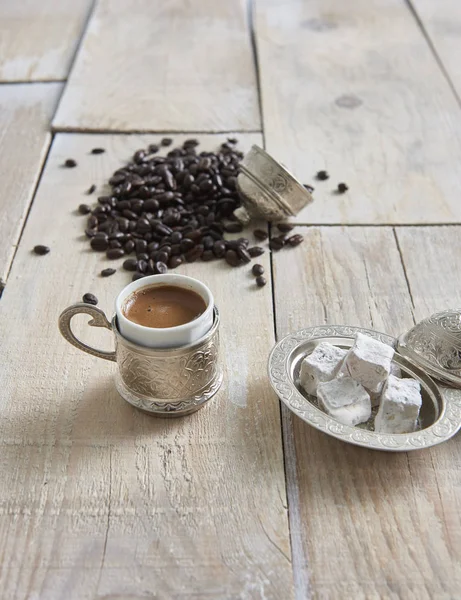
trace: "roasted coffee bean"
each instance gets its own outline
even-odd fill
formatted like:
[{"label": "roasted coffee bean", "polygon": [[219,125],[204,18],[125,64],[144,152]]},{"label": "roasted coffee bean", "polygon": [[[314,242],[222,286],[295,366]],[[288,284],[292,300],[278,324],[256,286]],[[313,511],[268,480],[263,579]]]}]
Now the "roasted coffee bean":
[{"label": "roasted coffee bean", "polygon": [[96,229],[92,229],[88,228],[86,229],[85,230],[85,235],[89,238],[91,239],[97,232],[97,230]]},{"label": "roasted coffee bean", "polygon": [[261,229],[255,229],[253,233],[256,239],[257,238],[259,240],[266,240],[268,237],[268,233],[265,231]]},{"label": "roasted coffee bean", "polygon": [[237,241],[239,245],[245,247],[246,249],[249,245],[249,240],[246,238],[242,238],[238,238],[238,240]]},{"label": "roasted coffee bean", "polygon": [[98,303],[98,300],[96,296],[91,293],[85,293],[82,298],[82,301],[87,304],[95,305],[95,307]]},{"label": "roasted coffee bean", "polygon": [[135,246],[135,242],[132,240],[128,240],[124,245],[125,254],[129,254],[134,251]]},{"label": "roasted coffee bean", "polygon": [[345,183],[339,183],[337,187],[337,192],[341,194],[347,192],[349,188],[348,187]]},{"label": "roasted coffee bean", "polygon": [[106,251],[109,245],[108,237],[104,233],[104,237],[102,237],[100,233],[97,233],[91,240],[90,245],[91,243],[91,248],[96,251]]},{"label": "roasted coffee bean", "polygon": [[131,259],[126,259],[123,263],[123,268],[126,270],[131,271],[135,271],[136,269],[137,264],[137,260],[133,258],[129,258]]},{"label": "roasted coffee bean", "polygon": [[203,245],[199,244],[185,254],[185,258],[187,262],[192,263],[199,259],[202,255],[204,251],[204,249]]},{"label": "roasted coffee bean", "polygon": [[80,204],[78,208],[79,213],[82,215],[86,215],[90,213],[91,211],[91,207],[87,204]]},{"label": "roasted coffee bean", "polygon": [[149,244],[148,242],[147,251],[150,255],[151,254],[158,250],[159,246],[159,243],[155,241],[151,241]]},{"label": "roasted coffee bean", "polygon": [[276,237],[271,240],[269,244],[270,248],[275,251],[278,251],[283,248],[284,244],[284,242],[280,237]]},{"label": "roasted coffee bean", "polygon": [[135,272],[132,277],[132,281],[136,281],[146,276],[145,274],[139,272]]},{"label": "roasted coffee bean", "polygon": [[87,195],[89,195],[93,194],[96,189],[96,185],[94,184],[92,184],[88,189],[86,192]]},{"label": "roasted coffee bean", "polygon": [[181,240],[180,245],[181,252],[187,252],[192,249],[195,245],[194,241],[188,238],[185,238]]},{"label": "roasted coffee bean", "polygon": [[148,244],[145,240],[141,239],[137,239],[135,243],[135,250],[137,255],[143,253],[147,251]]},{"label": "roasted coffee bean", "polygon": [[122,248],[110,248],[106,251],[106,255],[108,259],[117,259],[122,257],[126,254]]},{"label": "roasted coffee bean", "polygon": [[164,263],[159,261],[157,262],[156,262],[154,266],[154,270],[155,274],[163,274],[167,273],[168,269],[167,265]]},{"label": "roasted coffee bean", "polygon": [[168,262],[168,268],[173,269],[177,268],[177,267],[183,263],[183,259],[179,255],[175,255],[170,258]]},{"label": "roasted coffee bean", "polygon": [[263,287],[265,286],[267,282],[265,278],[262,276],[258,276],[256,279],[256,283],[258,287]]},{"label": "roasted coffee bean", "polygon": [[138,219],[137,224],[136,230],[140,233],[146,233],[151,231],[151,225],[147,219],[145,218],[140,218],[142,219]]},{"label": "roasted coffee bean", "polygon": [[258,276],[263,275],[264,273],[264,268],[263,266],[259,264],[255,264],[254,266],[253,264],[252,271],[253,275]]},{"label": "roasted coffee bean", "polygon": [[173,231],[171,228],[163,224],[158,224],[155,229],[155,233],[160,234],[164,236],[169,236]]},{"label": "roasted coffee bean", "polygon": [[291,231],[294,227],[294,225],[289,223],[280,223],[276,226],[279,231],[283,233],[287,233]]},{"label": "roasted coffee bean", "polygon": [[139,260],[143,260],[148,261],[150,257],[149,258],[149,254],[145,253],[141,253],[137,255],[137,259]]},{"label": "roasted coffee bean", "polygon": [[199,145],[199,141],[196,139],[189,139],[184,142],[183,147],[195,147]]},{"label": "roasted coffee bean", "polygon": [[318,171],[316,175],[316,179],[322,181],[327,180],[329,177],[329,175],[327,171],[323,170],[319,171]]},{"label": "roasted coffee bean", "polygon": [[163,138],[161,141],[161,146],[167,147],[171,145],[173,141],[171,138]]},{"label": "roasted coffee bean", "polygon": [[150,144],[148,147],[149,152],[152,154],[157,153],[159,150],[159,146],[156,144]]},{"label": "roasted coffee bean", "polygon": [[69,168],[73,168],[77,166],[77,162],[73,159],[66,159],[64,163],[64,167]]},{"label": "roasted coffee bean", "polygon": [[302,243],[304,239],[302,235],[298,234],[296,234],[292,236],[288,238],[287,238],[286,242],[291,246],[296,246]]},{"label": "roasted coffee bean", "polygon": [[235,138],[228,138],[228,140],[227,140],[229,143],[234,145],[238,143],[238,140]]},{"label": "roasted coffee bean", "polygon": [[170,254],[162,250],[158,250],[153,256],[154,260],[157,262],[162,262],[166,264],[168,261],[169,255]]},{"label": "roasted coffee bean", "polygon": [[206,250],[212,249],[214,245],[214,241],[216,241],[210,236],[208,235],[203,237],[201,242]]},{"label": "roasted coffee bean", "polygon": [[242,231],[243,229],[243,225],[239,222],[232,222],[225,225],[224,226],[224,230],[229,233],[238,233]]},{"label": "roasted coffee bean", "polygon": [[184,236],[185,238],[193,240],[195,242],[202,238],[202,234],[199,230],[195,230],[191,232],[189,232]]},{"label": "roasted coffee bean", "polygon": [[241,246],[239,246],[236,251],[238,255],[238,256],[243,263],[247,264],[252,261],[251,260],[251,256],[245,247]]},{"label": "roasted coffee bean", "polygon": [[202,261],[207,262],[212,260],[216,257],[215,256],[212,250],[208,249],[209,250],[204,250],[203,255],[202,253],[201,259]]},{"label": "roasted coffee bean", "polygon": [[310,193],[312,193],[315,189],[314,187],[308,184],[304,184],[303,187]]},{"label": "roasted coffee bean", "polygon": [[137,261],[136,270],[141,273],[145,273],[147,272],[148,262],[145,260],[142,259]]},{"label": "roasted coffee bean", "polygon": [[93,148],[90,153],[96,155],[101,154],[105,152],[105,149],[103,148],[99,148]]},{"label": "roasted coffee bean", "polygon": [[101,274],[102,277],[108,277],[112,275],[116,272],[116,269],[110,268],[105,268],[107,269],[103,269],[100,274]]},{"label": "roasted coffee bean", "polygon": [[225,255],[225,259],[227,263],[231,266],[235,267],[239,265],[240,263],[240,259],[236,251],[231,249],[230,249],[226,251]]},{"label": "roasted coffee bean", "polygon": [[42,245],[36,245],[33,249],[34,253],[38,255],[44,255],[49,253],[50,252],[50,248],[48,246]]},{"label": "roasted coffee bean", "polygon": [[226,245],[224,241],[222,240],[217,240],[213,245],[213,251],[214,255],[218,258],[220,258],[224,257],[226,250]]},{"label": "roasted coffee bean", "polygon": [[109,247],[110,249],[117,248],[122,248],[122,244],[117,240],[110,240],[109,243]]}]

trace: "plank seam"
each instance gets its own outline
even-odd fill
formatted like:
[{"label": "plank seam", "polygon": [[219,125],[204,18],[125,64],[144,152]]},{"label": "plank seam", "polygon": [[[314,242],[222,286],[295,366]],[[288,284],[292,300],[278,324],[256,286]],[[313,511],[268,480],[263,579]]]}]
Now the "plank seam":
[{"label": "plank seam", "polygon": [[263,147],[265,148],[265,143],[264,120],[263,114],[262,93],[260,72],[259,59],[257,47],[257,40],[255,31],[254,0],[248,0],[247,9],[248,7],[248,19],[250,35],[250,41],[256,77],[256,85],[258,100],[259,117],[261,126],[261,131]]},{"label": "plank seam", "polygon": [[66,133],[103,135],[119,135],[162,134],[188,134],[195,135],[218,134],[263,134],[262,129],[240,129],[218,130],[208,129],[210,130],[205,130],[177,129],[157,129],[153,130],[147,129],[130,129],[129,131],[125,130],[109,129],[98,129],[61,126],[52,125],[51,130],[55,133]]},{"label": "plank seam", "polygon": [[50,133],[50,141],[45,153],[42,163],[40,167],[40,171],[36,179],[35,183],[21,228],[14,246],[14,252],[6,271],[5,281],[0,279],[0,299],[3,292],[14,262],[29,216],[45,169],[50,153],[54,141],[54,137],[53,133]]},{"label": "plank seam", "polygon": [[414,312],[415,308],[415,304],[408,275],[404,259],[403,254],[397,234],[395,228],[393,228],[393,233],[395,240],[397,249],[399,254],[400,260],[404,275],[411,302],[412,308],[411,310],[413,322],[415,325],[416,321]]},{"label": "plank seam", "polygon": [[426,41],[442,73],[454,95],[459,105],[461,106],[461,98],[440,56],[437,51],[436,47],[424,25],[422,20],[413,4],[412,0],[404,0],[410,12],[414,18]]}]

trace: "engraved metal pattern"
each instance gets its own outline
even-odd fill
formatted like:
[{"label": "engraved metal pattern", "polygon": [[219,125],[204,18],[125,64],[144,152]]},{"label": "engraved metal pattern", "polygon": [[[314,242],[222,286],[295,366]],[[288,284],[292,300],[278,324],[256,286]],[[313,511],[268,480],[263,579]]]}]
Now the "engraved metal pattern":
[{"label": "engraved metal pattern", "polygon": [[78,314],[87,314],[93,317],[87,324],[94,327],[103,327],[112,330],[111,324],[107,319],[105,313],[100,309],[92,305],[84,303],[77,303],[65,309],[61,314],[58,322],[60,331],[64,338],[71,344],[81,350],[94,356],[108,360],[115,361],[115,352],[108,352],[94,348],[80,341],[73,332],[71,326],[71,321],[74,316]]},{"label": "engraved metal pattern", "polygon": [[291,377],[289,361],[294,349],[308,340],[319,340],[323,338],[338,338],[338,344],[342,338],[353,338],[358,331],[395,347],[396,339],[381,333],[357,327],[345,326],[325,326],[305,329],[289,335],[276,344],[269,358],[268,369],[272,386],[284,404],[299,417],[312,426],[334,437],[346,442],[372,449],[391,451],[406,451],[433,446],[447,440],[461,428],[461,391],[439,387],[443,401],[443,407],[437,420],[427,428],[408,434],[383,434],[341,424],[318,408],[299,392]]},{"label": "engraved metal pattern", "polygon": [[303,208],[313,200],[311,194],[280,164],[255,144],[244,158],[241,164],[241,170],[237,179],[237,186],[242,198],[245,207],[252,216],[263,217],[269,221],[276,221],[295,215]]},{"label": "engraved metal pattern", "polygon": [[415,325],[411,330],[399,338],[398,349],[402,354],[425,368],[435,377],[451,385],[461,386],[461,309],[453,309],[437,313]]},{"label": "engraved metal pattern", "polygon": [[[216,394],[222,384],[223,376],[219,358],[219,312],[215,306],[214,313],[214,322],[212,328],[202,339],[187,346],[168,349],[152,349],[135,344],[122,337],[118,331],[115,317],[110,324],[103,311],[93,306],[85,304],[76,304],[64,310],[59,320],[60,330],[65,339],[78,348],[90,354],[117,362],[116,386],[121,396],[131,404],[145,411],[162,416],[181,416],[199,409]],[[87,313],[94,317],[89,325],[104,327],[113,330],[117,349],[112,353],[100,351],[80,342],[74,335],[70,327],[70,321],[73,316],[80,313]]]}]

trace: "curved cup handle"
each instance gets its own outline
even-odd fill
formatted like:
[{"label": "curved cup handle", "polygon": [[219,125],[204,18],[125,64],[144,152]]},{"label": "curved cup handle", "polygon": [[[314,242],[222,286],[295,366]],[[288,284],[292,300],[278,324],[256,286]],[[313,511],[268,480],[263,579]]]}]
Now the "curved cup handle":
[{"label": "curved cup handle", "polygon": [[64,338],[71,344],[81,350],[97,357],[112,361],[116,361],[116,355],[115,351],[109,352],[97,349],[87,345],[79,340],[74,334],[71,327],[71,321],[74,316],[78,314],[85,313],[93,317],[88,323],[92,327],[104,327],[112,331],[112,327],[105,314],[102,310],[92,305],[84,303],[77,303],[66,308],[61,314],[59,318],[59,329]]}]

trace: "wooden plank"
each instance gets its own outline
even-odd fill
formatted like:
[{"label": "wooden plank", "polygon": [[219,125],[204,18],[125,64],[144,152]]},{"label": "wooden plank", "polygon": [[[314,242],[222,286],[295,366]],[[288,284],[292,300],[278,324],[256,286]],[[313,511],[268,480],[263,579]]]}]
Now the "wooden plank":
[{"label": "wooden plank", "polygon": [[92,5],[92,0],[28,0],[17,2],[13,0],[2,0],[0,7],[0,81],[12,82],[17,81],[45,81],[66,79],[88,16]]},{"label": "wooden plank", "polygon": [[460,50],[460,44],[459,39],[461,32],[461,14],[460,5],[457,0],[439,0],[435,2],[432,0],[412,0],[409,2],[421,23],[445,69],[459,97],[461,97],[461,66],[458,58]]},{"label": "wooden plank", "polygon": [[[208,263],[188,265],[178,271],[203,279],[212,289],[221,312],[225,385],[212,404],[190,417],[177,420],[156,419],[133,409],[116,394],[112,381],[114,365],[78,352],[61,338],[57,328],[58,312],[90,290],[98,296],[101,308],[112,314],[114,297],[131,276],[120,269],[108,280],[97,275],[110,261],[91,251],[82,236],[84,218],[73,214],[90,183],[100,184],[137,149],[158,140],[159,136],[60,135],[56,137],[2,300],[0,335],[9,345],[1,344],[0,480],[7,483],[0,489],[0,596],[11,600],[27,597],[78,599],[154,597],[169,598],[292,598],[293,592],[279,406],[264,372],[268,353],[274,342],[271,288],[258,289],[246,269],[230,269],[226,264]],[[87,340],[102,347],[112,341],[82,325]],[[49,244],[52,252],[42,258],[30,254],[29,248],[38,242]],[[201,136],[204,148],[215,148],[225,136]],[[242,136],[243,150],[260,141],[260,135]],[[79,162],[76,169],[60,169],[61,163],[70,156]],[[95,156],[88,153],[95,146],[107,148],[107,153]],[[269,272],[267,254],[260,259]]]},{"label": "wooden plank", "polygon": [[[408,8],[402,0],[358,0],[344,4],[334,0],[291,0],[288,4],[273,0],[256,0],[256,36],[259,60],[265,138],[268,151],[285,164],[305,183],[314,183],[316,201],[298,216],[298,222],[308,224],[351,224],[448,223],[461,221],[461,206],[459,202],[461,146],[461,114],[459,104]],[[315,173],[325,168],[332,176],[327,182],[314,182]],[[334,193],[338,182],[346,182],[351,190],[342,196]]]},{"label": "wooden plank", "polygon": [[167,3],[156,0],[137,0],[128,4],[123,0],[101,0],[96,7],[54,122],[54,127],[59,130],[118,131],[199,131],[260,130],[260,122],[257,89],[245,0],[234,0],[227,2],[174,0]]},{"label": "wooden plank", "polygon": [[[373,598],[412,599],[457,597],[460,581],[460,545],[459,499],[453,500],[459,485],[459,459],[456,440],[432,450],[405,454],[384,453],[357,448],[334,439],[314,429],[284,409],[283,413],[287,474],[287,482],[294,571],[302,573],[297,582],[297,597],[366,599]],[[413,308],[393,231],[387,227],[367,228],[312,227],[299,229],[305,236],[306,242],[295,250],[281,251],[274,256],[274,281],[277,333],[278,338],[298,329],[323,323],[360,325],[396,335],[413,324]],[[416,305],[420,296],[415,296],[414,281],[426,281],[420,287],[421,297],[443,289],[443,282],[460,250],[457,227],[449,239],[440,233],[440,250],[449,248],[453,238],[453,252],[440,276],[434,275],[447,254],[437,253],[432,236],[420,235],[418,245],[402,244],[404,258],[411,255],[414,269],[408,274]],[[459,266],[447,291],[443,290],[445,305],[455,284]],[[430,255],[436,257],[428,263],[420,257]],[[459,297],[459,290],[451,299]]]},{"label": "wooden plank", "polygon": [[20,85],[0,85],[0,172],[2,176],[2,185],[0,189],[0,280],[6,279],[18,240],[51,139],[49,126],[61,89],[61,84]]}]

